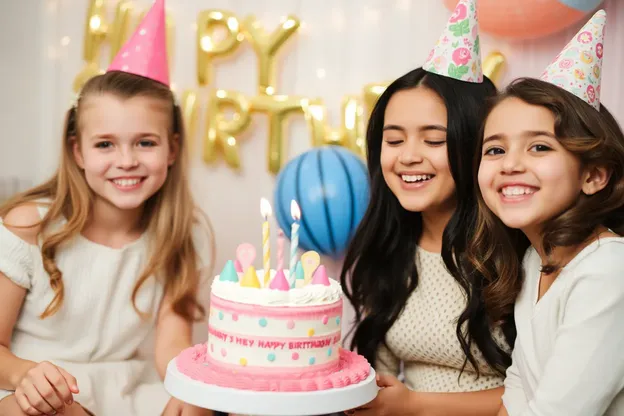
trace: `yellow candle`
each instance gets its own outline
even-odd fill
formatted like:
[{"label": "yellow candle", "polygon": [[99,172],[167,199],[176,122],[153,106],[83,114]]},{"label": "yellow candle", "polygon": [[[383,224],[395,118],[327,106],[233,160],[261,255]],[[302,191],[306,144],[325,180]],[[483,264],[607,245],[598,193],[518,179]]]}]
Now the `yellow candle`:
[{"label": "yellow candle", "polygon": [[268,200],[262,197],[261,202],[261,214],[264,219],[262,226],[263,255],[264,281],[264,286],[267,287],[271,277],[270,268],[270,230],[268,218],[272,215],[272,209],[270,204]]}]

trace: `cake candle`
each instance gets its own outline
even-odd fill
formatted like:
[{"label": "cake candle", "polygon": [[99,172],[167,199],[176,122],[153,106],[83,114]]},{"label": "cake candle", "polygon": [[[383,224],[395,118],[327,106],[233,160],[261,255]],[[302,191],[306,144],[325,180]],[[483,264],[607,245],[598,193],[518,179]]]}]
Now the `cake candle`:
[{"label": "cake candle", "polygon": [[271,206],[269,202],[266,198],[261,198],[261,214],[264,220],[262,227],[263,255],[264,279],[264,286],[267,286],[269,282],[271,277],[270,268],[270,230],[268,218],[272,215],[272,210]]},{"label": "cake candle", "polygon": [[285,238],[283,230],[281,228],[278,230],[277,249],[277,270],[283,270],[284,260],[284,254]]},{"label": "cake candle", "polygon": [[294,281],[294,277],[295,267],[298,259],[297,259],[299,239],[299,232],[301,213],[299,206],[295,200],[291,200],[291,214],[293,221],[291,228],[290,262],[289,266],[291,283]]}]

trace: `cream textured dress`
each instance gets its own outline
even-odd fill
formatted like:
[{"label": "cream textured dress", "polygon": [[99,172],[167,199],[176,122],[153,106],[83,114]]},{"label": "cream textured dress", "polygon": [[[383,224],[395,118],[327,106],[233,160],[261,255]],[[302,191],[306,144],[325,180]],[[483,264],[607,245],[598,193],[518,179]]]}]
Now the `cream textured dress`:
[{"label": "cream textured dress", "polygon": [[[456,335],[456,322],[465,307],[466,299],[462,289],[446,268],[440,254],[428,252],[418,247],[416,257],[419,280],[417,288],[410,296],[403,311],[387,334],[386,341],[389,348],[383,346],[379,349],[375,368],[376,372],[399,375],[402,361],[406,386],[411,390],[425,392],[463,392],[489,389],[502,386],[504,378],[488,367],[478,349],[473,348],[473,353],[479,364],[480,377],[475,379],[476,375],[469,363],[459,379],[460,373],[465,357]],[[495,337],[499,345],[505,345],[501,330],[495,330]]]},{"label": "cream textured dress", "polygon": [[[149,320],[142,320],[134,310],[131,301],[133,287],[147,261],[147,243],[145,235],[122,248],[116,249],[94,243],[81,236],[72,241],[57,254],[56,262],[63,275],[65,290],[64,303],[58,312],[43,321],[39,317],[53,297],[48,275],[43,266],[39,246],[26,243],[6,228],[0,220],[0,271],[17,284],[27,289],[26,297],[14,329],[10,350],[19,357],[37,362],[47,360],[65,369],[77,379],[80,392],[75,398],[83,406],[99,416],[118,415],[154,416],[160,414],[169,399],[151,359],[141,356],[140,350],[155,324],[156,314],[163,295],[163,285],[152,278],[144,284],[137,299],[137,305],[141,310],[152,312]],[[209,251],[206,239],[195,238],[202,263],[206,261]],[[0,390],[0,400],[13,392]],[[40,216],[45,215],[45,209],[39,208]]]}]

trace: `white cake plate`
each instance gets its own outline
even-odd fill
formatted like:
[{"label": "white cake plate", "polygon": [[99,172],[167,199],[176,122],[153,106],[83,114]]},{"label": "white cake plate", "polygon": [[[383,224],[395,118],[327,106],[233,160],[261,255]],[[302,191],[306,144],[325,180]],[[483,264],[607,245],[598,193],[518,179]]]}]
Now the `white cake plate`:
[{"label": "white cake plate", "polygon": [[184,402],[199,407],[223,412],[259,416],[306,416],[323,415],[353,409],[369,402],[376,397],[378,389],[373,368],[367,379],[357,384],[335,389],[307,392],[262,392],[222,387],[203,383],[193,379],[179,372],[174,360],[169,362],[164,383],[165,389],[174,397]]}]

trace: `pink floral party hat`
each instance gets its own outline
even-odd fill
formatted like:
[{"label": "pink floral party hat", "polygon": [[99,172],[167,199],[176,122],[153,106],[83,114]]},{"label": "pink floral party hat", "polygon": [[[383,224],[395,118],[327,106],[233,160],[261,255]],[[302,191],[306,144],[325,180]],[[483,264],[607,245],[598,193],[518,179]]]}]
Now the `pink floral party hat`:
[{"label": "pink floral party hat", "polygon": [[444,31],[435,46],[431,51],[422,68],[426,71],[463,81],[475,83],[481,83],[483,79],[481,60],[477,13],[476,8],[476,0],[460,0],[450,18]]},{"label": "pink floral party hat", "polygon": [[606,21],[606,14],[605,10],[598,10],[564,48],[550,65],[545,69],[540,78],[561,88],[577,96],[598,110],[600,106],[600,92],[604,36]]},{"label": "pink floral party hat", "polygon": [[107,71],[121,71],[149,78],[169,86],[169,72],[166,40],[165,11],[165,0],[155,0],[155,2],[126,44],[121,49],[112,62]]}]

